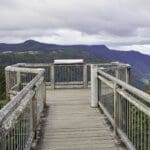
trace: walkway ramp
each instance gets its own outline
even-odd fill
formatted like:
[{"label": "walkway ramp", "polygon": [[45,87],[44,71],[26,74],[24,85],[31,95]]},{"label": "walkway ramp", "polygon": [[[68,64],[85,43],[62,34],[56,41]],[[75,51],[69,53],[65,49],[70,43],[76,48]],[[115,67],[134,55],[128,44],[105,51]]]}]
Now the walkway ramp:
[{"label": "walkway ramp", "polygon": [[105,117],[98,108],[90,108],[90,89],[72,89],[60,90],[51,90],[47,91],[47,103],[49,106],[49,110],[47,119],[44,131],[44,137],[42,140],[42,144],[41,149],[44,150],[86,150],[115,150],[122,149],[117,143],[111,130],[106,122]]}]

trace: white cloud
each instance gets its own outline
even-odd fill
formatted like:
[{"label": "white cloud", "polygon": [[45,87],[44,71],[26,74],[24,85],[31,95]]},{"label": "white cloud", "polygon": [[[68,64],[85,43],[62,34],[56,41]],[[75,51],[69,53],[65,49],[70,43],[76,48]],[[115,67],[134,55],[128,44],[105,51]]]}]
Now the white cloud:
[{"label": "white cloud", "polygon": [[150,45],[132,45],[128,46],[122,46],[110,47],[118,50],[125,50],[123,51],[128,50],[126,51],[131,50],[137,50],[142,53],[150,55]]},{"label": "white cloud", "polygon": [[106,44],[111,47],[130,49],[135,49],[150,54],[149,50],[150,36],[150,1],[144,0],[60,0],[29,0],[31,1],[23,0],[0,0],[0,42],[19,42],[28,39],[36,39],[40,41],[64,44]]}]

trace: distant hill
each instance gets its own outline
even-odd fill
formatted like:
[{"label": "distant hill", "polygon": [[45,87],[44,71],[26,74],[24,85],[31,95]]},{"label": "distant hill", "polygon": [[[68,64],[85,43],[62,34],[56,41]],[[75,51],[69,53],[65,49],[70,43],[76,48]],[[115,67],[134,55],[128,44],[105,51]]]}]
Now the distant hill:
[{"label": "distant hill", "polygon": [[[0,63],[3,63],[6,59],[6,61],[10,60],[10,63],[23,62],[21,61],[28,62],[50,62],[54,59],[63,58],[81,58],[85,59],[86,62],[96,62],[101,61],[105,62],[112,61],[119,61],[121,62],[130,64],[132,66],[134,75],[134,80],[139,88],[143,88],[141,81],[145,83],[150,79],[150,57],[149,55],[145,55],[135,51],[119,51],[110,49],[104,45],[64,45],[48,44],[42,43],[32,40],[28,40],[23,43],[15,44],[10,44],[0,43],[0,51],[4,56],[0,59]],[[27,56],[26,57],[19,55],[22,53],[20,52],[24,52],[29,54],[23,54]],[[18,52],[19,56],[17,54]]]}]

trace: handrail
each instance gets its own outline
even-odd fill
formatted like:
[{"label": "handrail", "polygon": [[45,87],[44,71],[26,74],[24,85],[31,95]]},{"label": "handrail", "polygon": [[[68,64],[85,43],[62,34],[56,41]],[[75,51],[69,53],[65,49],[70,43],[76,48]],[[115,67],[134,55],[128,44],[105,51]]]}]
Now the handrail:
[{"label": "handrail", "polygon": [[24,68],[13,66],[7,66],[5,69],[5,71],[9,71],[20,72],[29,73],[27,72],[32,73],[34,73],[39,74],[40,72],[44,73],[44,69],[40,68],[35,69],[33,68]]},{"label": "handrail", "polygon": [[12,110],[14,110],[16,105],[20,105],[19,104],[22,99],[33,87],[42,76],[44,72],[44,69],[37,69],[29,70],[26,68],[17,68],[9,66],[10,67],[6,67],[6,71],[15,71],[13,70],[18,71],[25,72],[25,70],[28,70],[29,73],[31,70],[32,74],[33,72],[36,73],[34,72],[38,73],[36,77],[24,87],[24,89],[19,92],[14,98],[13,96],[13,99],[0,110],[0,126],[5,117],[7,117],[8,113],[10,113],[10,109],[12,113]]},{"label": "handrail", "polygon": [[23,63],[19,63],[13,66],[17,67],[15,66],[24,67],[38,68],[37,67],[43,68],[46,70],[44,76],[45,76],[46,84],[52,88],[52,89],[57,88],[65,88],[63,87],[72,88],[77,87],[81,88],[82,87],[87,88],[90,83],[89,78],[91,78],[87,75],[91,74],[87,72],[91,71],[88,69],[88,65],[85,63],[81,64],[75,63],[77,64],[62,64],[46,63],[48,64],[42,63],[29,64]]},{"label": "handrail", "polygon": [[[22,68],[18,66],[20,65],[13,65],[5,68],[6,80],[7,95],[11,89],[12,90],[11,86],[18,85],[22,85],[23,82],[22,79],[26,79],[26,85],[21,88],[18,87],[17,95],[16,96],[6,95],[8,96],[10,101],[0,110],[0,149],[4,150],[8,150],[15,149],[30,149],[33,141],[36,136],[37,128],[38,130],[40,116],[43,110],[45,103],[46,94],[45,87],[44,74],[45,70],[44,69],[26,68]],[[12,80],[14,83],[11,85],[10,84]]]},{"label": "handrail", "polygon": [[[75,88],[73,87],[80,88],[86,88],[90,87],[90,79],[91,81],[90,70],[91,65],[90,63],[76,64],[63,64],[45,63],[19,63],[12,66],[19,67],[25,67],[30,68],[28,67],[35,68],[43,68],[45,69],[44,78],[45,76],[46,85],[51,88],[53,89],[56,88]],[[113,63],[93,63],[101,67],[110,68],[110,67],[113,69],[117,67],[118,68],[124,68],[131,67],[127,64],[124,64],[116,62],[111,62]]]},{"label": "handrail", "polygon": [[128,69],[128,65],[123,75],[125,76],[126,80],[124,81],[120,80],[119,77],[120,76],[118,70],[119,72],[118,67],[114,68],[113,67],[115,73],[113,75],[109,74],[109,70],[113,69],[110,67],[105,68],[105,66],[101,67],[102,66],[98,67],[98,65],[92,65],[91,68],[91,75],[92,79],[91,86],[91,91],[92,95],[91,100],[91,104],[92,108],[97,106],[97,103],[111,123],[114,129],[115,134],[119,136],[125,144],[129,150],[149,150],[150,148],[150,95],[136,88],[129,84],[128,85],[130,70],[130,66]]},{"label": "handrail", "polygon": [[100,74],[106,78],[121,86],[125,89],[130,91],[131,92],[135,94],[146,101],[146,102],[150,103],[150,95],[132,86],[116,78],[112,76],[107,73],[106,73],[100,69],[98,70],[98,74]]},{"label": "handrail", "polygon": [[146,105],[141,102],[134,97],[132,96],[124,90],[118,89],[117,88],[117,92],[124,97],[126,97],[128,101],[138,108],[138,109],[144,113],[148,116],[150,116],[150,108]]}]

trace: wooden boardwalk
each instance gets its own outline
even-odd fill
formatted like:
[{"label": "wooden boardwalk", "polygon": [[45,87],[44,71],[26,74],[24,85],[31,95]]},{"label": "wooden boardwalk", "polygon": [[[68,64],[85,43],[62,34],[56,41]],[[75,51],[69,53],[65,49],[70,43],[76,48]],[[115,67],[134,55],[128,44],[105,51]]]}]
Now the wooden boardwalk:
[{"label": "wooden boardwalk", "polygon": [[98,108],[90,108],[90,89],[73,89],[65,90],[51,90],[47,91],[47,103],[49,106],[48,116],[47,117],[44,130],[44,136],[43,136],[40,149],[43,150],[120,150],[124,149],[118,143],[108,125],[106,122],[105,117],[99,110]]}]

